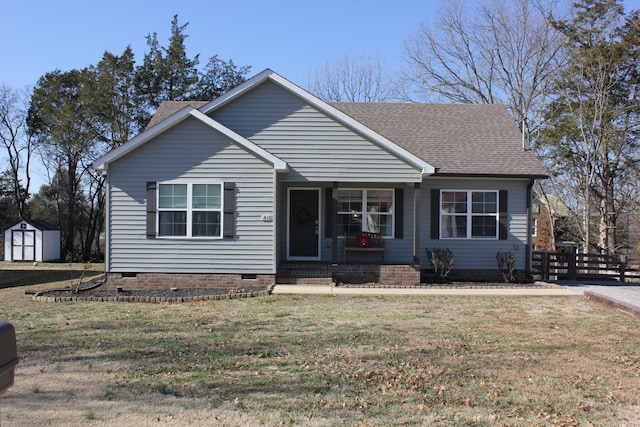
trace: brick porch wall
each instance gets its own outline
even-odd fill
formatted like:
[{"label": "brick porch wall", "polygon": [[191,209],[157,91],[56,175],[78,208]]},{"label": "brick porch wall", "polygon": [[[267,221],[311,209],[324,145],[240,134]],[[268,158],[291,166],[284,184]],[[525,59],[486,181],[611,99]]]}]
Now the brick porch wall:
[{"label": "brick porch wall", "polygon": [[196,274],[174,273],[139,273],[132,275],[117,273],[108,273],[104,288],[115,290],[119,286],[126,290],[169,289],[173,287],[180,289],[219,289],[266,288],[275,284],[275,275],[266,274],[262,275],[245,276],[238,274]]},{"label": "brick porch wall", "polygon": [[333,274],[334,280],[338,283],[352,284],[373,283],[379,283],[383,285],[415,285],[420,283],[420,269],[410,265],[381,265],[359,264],[347,264],[334,267]]}]

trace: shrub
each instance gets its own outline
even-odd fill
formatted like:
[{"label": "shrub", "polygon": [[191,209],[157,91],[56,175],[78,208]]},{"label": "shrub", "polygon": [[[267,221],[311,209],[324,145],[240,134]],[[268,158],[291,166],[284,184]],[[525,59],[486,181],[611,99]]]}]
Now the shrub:
[{"label": "shrub", "polygon": [[435,271],[435,280],[438,282],[443,282],[448,281],[448,277],[453,269],[454,259],[452,251],[447,248],[436,248],[432,250],[427,247],[427,254]]},{"label": "shrub", "polygon": [[496,255],[497,264],[499,269],[503,276],[505,282],[510,283],[514,283],[517,281],[516,260],[515,255],[511,252],[508,251],[504,252],[499,251]]}]

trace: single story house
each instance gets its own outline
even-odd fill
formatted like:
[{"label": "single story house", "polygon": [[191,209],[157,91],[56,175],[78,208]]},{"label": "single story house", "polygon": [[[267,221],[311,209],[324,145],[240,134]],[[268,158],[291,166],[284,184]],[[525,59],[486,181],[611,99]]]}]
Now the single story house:
[{"label": "single story house", "polygon": [[23,220],[4,230],[4,261],[35,261],[39,262],[48,261],[56,261],[60,259],[61,249],[61,237],[60,230],[56,227],[42,220]]},{"label": "single story house", "polygon": [[326,103],[272,71],[268,69],[211,102],[163,102],[144,132],[95,161],[92,167],[107,173],[106,265],[108,284],[132,288],[164,287],[243,286],[309,282],[354,281],[413,284],[433,267],[426,255],[427,248],[449,248],[455,257],[454,277],[479,279],[499,277],[495,253],[506,250],[516,255],[518,271],[527,272],[531,265],[531,204],[533,180],[545,178],[547,173],[532,151],[524,149],[520,131],[503,106],[370,103]]}]

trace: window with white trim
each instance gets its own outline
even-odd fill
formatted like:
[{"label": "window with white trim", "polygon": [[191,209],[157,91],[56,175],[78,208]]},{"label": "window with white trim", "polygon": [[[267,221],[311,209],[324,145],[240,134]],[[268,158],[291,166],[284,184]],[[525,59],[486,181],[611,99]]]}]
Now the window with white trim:
[{"label": "window with white trim", "polygon": [[222,183],[158,183],[158,236],[167,237],[222,238]]},{"label": "window with white trim", "polygon": [[378,233],[386,237],[393,237],[394,213],[394,189],[340,189],[338,192],[338,234],[343,235],[350,232],[365,232]]},{"label": "window with white trim", "polygon": [[461,190],[450,191],[442,190],[441,194],[440,207],[440,238],[445,239],[498,239],[499,226],[498,191],[473,191]]}]

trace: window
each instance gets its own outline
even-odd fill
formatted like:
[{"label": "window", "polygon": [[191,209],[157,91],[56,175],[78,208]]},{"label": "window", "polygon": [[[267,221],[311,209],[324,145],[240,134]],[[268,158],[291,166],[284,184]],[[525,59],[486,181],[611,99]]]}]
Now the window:
[{"label": "window", "polygon": [[339,234],[343,235],[349,232],[366,232],[379,233],[384,236],[389,237],[393,237],[394,189],[340,189],[338,192],[338,226]]},{"label": "window", "polygon": [[222,237],[222,184],[210,184],[160,183],[158,187],[158,235],[165,237],[211,237],[218,238]]},{"label": "window", "polygon": [[531,222],[531,236],[533,237],[537,237],[537,221],[539,221],[535,218],[533,218]]},{"label": "window", "polygon": [[465,239],[474,238],[497,239],[499,226],[498,201],[498,191],[442,191],[440,205],[440,238],[447,239]]}]

